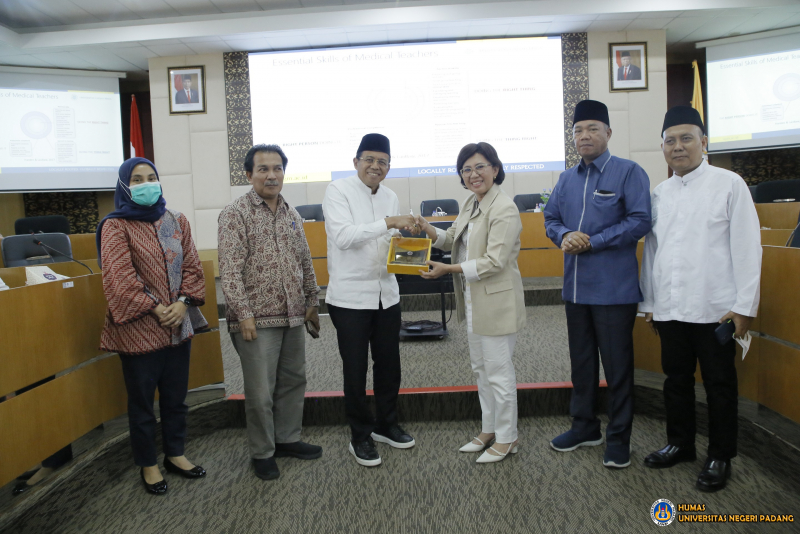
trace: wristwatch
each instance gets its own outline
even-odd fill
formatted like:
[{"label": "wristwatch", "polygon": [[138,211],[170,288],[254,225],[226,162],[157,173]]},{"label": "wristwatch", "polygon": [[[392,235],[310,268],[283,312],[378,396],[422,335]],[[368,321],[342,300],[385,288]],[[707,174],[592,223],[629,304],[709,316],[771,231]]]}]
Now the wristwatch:
[{"label": "wristwatch", "polygon": [[178,299],[178,301],[184,304],[187,308],[191,306],[191,301],[188,297],[184,296],[180,296]]}]

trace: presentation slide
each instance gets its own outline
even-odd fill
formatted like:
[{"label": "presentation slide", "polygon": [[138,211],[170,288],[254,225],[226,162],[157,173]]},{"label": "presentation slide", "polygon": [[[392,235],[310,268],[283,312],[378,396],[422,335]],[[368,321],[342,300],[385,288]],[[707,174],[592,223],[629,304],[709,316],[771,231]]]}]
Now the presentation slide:
[{"label": "presentation slide", "polygon": [[123,160],[123,151],[120,102],[117,78],[83,78],[64,76],[0,74],[0,116],[4,117],[0,125],[0,191],[51,191],[111,189],[115,187],[119,166]]},{"label": "presentation slide", "polygon": [[249,59],[254,142],[280,144],[289,159],[286,182],[330,181],[355,174],[352,160],[362,136],[375,131],[390,138],[392,155],[389,177],[456,175],[455,163],[460,148],[471,142],[485,141],[495,146],[507,172],[562,171],[565,164],[561,41],[559,37],[540,37],[339,48],[251,54]]},{"label": "presentation slide", "polygon": [[714,61],[707,63],[709,151],[727,151],[740,149],[774,147],[800,144],[800,49]]}]

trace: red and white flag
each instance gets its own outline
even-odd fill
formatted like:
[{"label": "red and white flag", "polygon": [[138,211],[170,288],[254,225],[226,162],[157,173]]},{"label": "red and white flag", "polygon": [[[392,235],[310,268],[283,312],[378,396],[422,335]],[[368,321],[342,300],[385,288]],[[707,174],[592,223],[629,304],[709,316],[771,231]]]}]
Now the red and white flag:
[{"label": "red and white flag", "polygon": [[142,134],[137,104],[136,103],[135,95],[132,95],[130,125],[130,157],[144,157],[144,150]]}]

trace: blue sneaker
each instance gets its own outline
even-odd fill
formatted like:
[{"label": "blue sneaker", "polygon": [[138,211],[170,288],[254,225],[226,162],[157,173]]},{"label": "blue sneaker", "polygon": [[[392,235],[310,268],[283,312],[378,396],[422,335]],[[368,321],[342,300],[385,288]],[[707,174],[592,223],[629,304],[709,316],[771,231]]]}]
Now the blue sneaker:
[{"label": "blue sneaker", "polygon": [[552,448],[560,452],[569,452],[583,446],[594,446],[601,445],[603,442],[602,434],[598,431],[594,434],[587,436],[582,436],[573,430],[569,430],[553,439],[550,443]]},{"label": "blue sneaker", "polygon": [[624,468],[630,466],[630,452],[631,448],[630,445],[614,444],[616,445],[608,445],[604,455],[603,466],[611,468]]}]

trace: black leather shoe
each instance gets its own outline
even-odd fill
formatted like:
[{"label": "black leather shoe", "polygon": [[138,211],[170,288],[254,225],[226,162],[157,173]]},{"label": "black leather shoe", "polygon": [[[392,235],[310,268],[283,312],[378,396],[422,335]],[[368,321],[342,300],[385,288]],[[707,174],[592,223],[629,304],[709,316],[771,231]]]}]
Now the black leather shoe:
[{"label": "black leather shoe", "polygon": [[358,464],[369,467],[380,465],[382,461],[372,440],[368,439],[360,442],[351,442],[349,445],[349,451],[355,458]]},{"label": "black leather shoe", "polygon": [[715,460],[709,457],[706,460],[704,467],[699,476],[696,485],[699,490],[707,492],[714,492],[723,489],[726,485],[731,473],[731,465],[730,460]]},{"label": "black leather shoe", "polygon": [[194,468],[187,470],[182,469],[177,466],[166,457],[165,456],[163,464],[166,471],[173,473],[182,475],[185,478],[193,479],[200,478],[206,476],[206,472],[204,468],[200,466],[195,466]]},{"label": "black leather shoe", "polygon": [[696,451],[694,447],[680,447],[668,444],[660,450],[653,452],[646,456],[644,463],[648,468],[669,468],[681,462],[690,462],[696,460]]},{"label": "black leather shoe", "polygon": [[12,496],[16,496],[20,495],[25,492],[34,487],[36,485],[28,485],[26,481],[22,481],[15,485],[12,491]]},{"label": "black leather shoe", "polygon": [[388,444],[395,448],[399,448],[403,449],[412,447],[416,444],[414,438],[400,427],[395,425],[385,430],[377,430],[371,433],[372,439],[379,442]]},{"label": "black leather shoe", "polygon": [[292,457],[305,460],[310,460],[320,458],[322,455],[322,447],[305,443],[301,441],[290,443],[276,444],[275,447],[274,457]]},{"label": "black leather shoe", "polygon": [[256,476],[264,480],[273,480],[279,478],[280,472],[274,457],[263,459],[253,459],[253,462]]},{"label": "black leather shoe", "polygon": [[147,492],[156,495],[164,495],[167,491],[168,488],[166,480],[162,480],[157,482],[153,484],[148,484],[145,479],[143,472],[143,469],[140,469],[141,478]]}]

